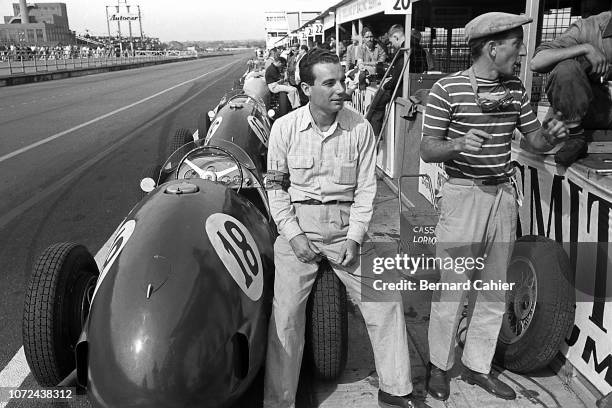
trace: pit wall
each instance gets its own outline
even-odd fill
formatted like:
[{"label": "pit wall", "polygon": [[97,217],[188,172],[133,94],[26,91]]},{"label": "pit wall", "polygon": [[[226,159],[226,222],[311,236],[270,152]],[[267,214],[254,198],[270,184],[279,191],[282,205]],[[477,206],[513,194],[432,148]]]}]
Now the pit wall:
[{"label": "pit wall", "polygon": [[[524,193],[524,202],[519,211],[521,235],[535,234],[547,237],[562,244],[576,273],[592,285],[591,300],[587,299],[584,291],[577,293],[576,315],[574,325],[552,366],[561,378],[586,400],[592,401],[612,391],[612,302],[609,298],[612,292],[612,279],[607,279],[612,270],[610,243],[612,231],[612,177],[598,174],[593,168],[582,164],[575,164],[567,169],[555,165],[552,155],[545,156],[524,151],[516,142],[512,145],[512,159],[517,162],[517,174]],[[393,104],[392,115],[379,147],[377,162],[377,170],[387,184],[397,193],[399,175],[424,173],[419,153],[424,106],[409,99],[397,98]],[[404,205],[425,208],[430,207],[428,187],[417,179],[402,179],[402,201]],[[369,88],[353,96],[353,103],[362,113],[366,113],[376,89]],[[569,243],[599,242],[599,245],[570,245]],[[438,181],[435,177],[432,184],[437,185]],[[436,171],[430,166],[429,173]],[[594,301],[593,294],[600,298]]]}]

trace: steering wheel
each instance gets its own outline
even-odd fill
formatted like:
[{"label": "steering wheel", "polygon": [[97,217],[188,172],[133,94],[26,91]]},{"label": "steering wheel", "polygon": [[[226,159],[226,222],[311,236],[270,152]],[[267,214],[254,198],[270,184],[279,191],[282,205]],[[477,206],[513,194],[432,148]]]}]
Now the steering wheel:
[{"label": "steering wheel", "polygon": [[[241,164],[232,153],[225,149],[217,146],[207,145],[197,147],[187,153],[178,164],[175,175],[175,179],[179,179],[179,172],[184,163],[198,174],[201,179],[208,179],[216,182],[218,178],[222,177],[227,174],[228,174],[237,169],[239,173],[239,178],[240,182],[238,186],[237,193],[240,192],[244,179],[243,172]],[[217,172],[202,169],[190,160],[190,158],[197,154],[209,150],[216,150],[221,152],[232,160],[237,166]]]}]

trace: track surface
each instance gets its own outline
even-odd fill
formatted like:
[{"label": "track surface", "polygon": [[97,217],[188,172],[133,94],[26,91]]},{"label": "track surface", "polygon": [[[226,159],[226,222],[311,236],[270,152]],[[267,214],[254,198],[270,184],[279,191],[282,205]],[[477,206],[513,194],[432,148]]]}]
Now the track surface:
[{"label": "track surface", "polygon": [[[24,291],[34,260],[44,248],[55,242],[74,241],[85,245],[95,254],[139,198],[139,179],[146,168],[166,159],[168,141],[176,129],[183,127],[196,128],[198,115],[211,109],[244,71],[249,54],[239,54],[55,81],[0,89],[0,240],[0,382],[0,387],[19,380],[28,371],[20,363],[21,325]],[[42,403],[12,401],[6,407],[40,407],[49,405]],[[84,396],[62,407],[89,407]],[[22,388],[36,388],[35,380],[29,374],[21,384]]]}]

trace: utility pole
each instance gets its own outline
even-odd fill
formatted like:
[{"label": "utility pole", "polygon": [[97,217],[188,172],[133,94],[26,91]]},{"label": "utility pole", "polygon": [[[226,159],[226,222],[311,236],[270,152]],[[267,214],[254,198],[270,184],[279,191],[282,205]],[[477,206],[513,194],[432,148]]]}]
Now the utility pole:
[{"label": "utility pole", "polygon": [[130,7],[131,6],[127,5],[127,0],[126,3],[126,7],[129,19],[128,22],[129,31],[130,47],[131,54],[134,55],[134,48],[133,41],[131,20]]},{"label": "utility pole", "polygon": [[[121,55],[123,50],[122,45],[121,29],[120,24],[120,18],[118,18],[117,21],[118,32],[119,40],[120,53]],[[121,0],[118,0],[116,8],[118,16],[119,14],[120,16],[120,4]]]},{"label": "utility pole", "polygon": [[110,6],[105,6],[106,8],[106,16],[107,26],[108,38],[110,44],[111,39],[110,22],[109,23],[108,7]]},{"label": "utility pole", "polygon": [[139,5],[137,6],[138,10],[138,17],[140,29],[140,33],[141,41],[143,40],[143,36],[142,23],[140,7]]}]

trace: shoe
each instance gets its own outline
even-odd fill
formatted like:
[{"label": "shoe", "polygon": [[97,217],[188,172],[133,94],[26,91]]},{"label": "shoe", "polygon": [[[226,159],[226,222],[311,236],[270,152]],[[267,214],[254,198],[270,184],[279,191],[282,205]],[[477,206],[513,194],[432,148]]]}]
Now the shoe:
[{"label": "shoe", "polygon": [[484,374],[476,372],[466,368],[461,377],[466,383],[474,385],[474,384],[478,385],[488,392],[500,398],[507,400],[512,400],[516,399],[516,393],[512,388],[505,383],[489,374]]},{"label": "shoe", "polygon": [[565,143],[556,153],[554,158],[556,163],[561,165],[567,167],[576,161],[587,156],[588,146],[586,142],[583,137],[578,137],[567,140]]},{"label": "shoe", "polygon": [[384,408],[432,408],[424,402],[413,395],[412,393],[404,396],[398,396],[392,395],[381,390],[378,390],[378,401],[379,407]]},{"label": "shoe", "polygon": [[450,394],[450,387],[449,380],[447,376],[447,372],[430,363],[429,367],[428,374],[427,388],[430,395],[434,398],[438,400],[444,401],[448,399]]}]

